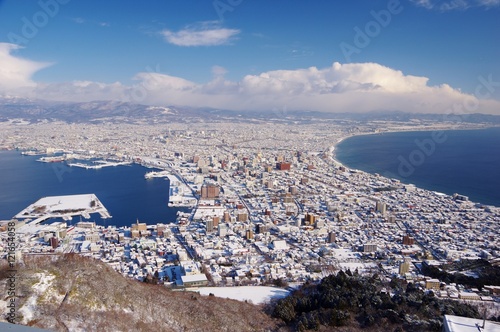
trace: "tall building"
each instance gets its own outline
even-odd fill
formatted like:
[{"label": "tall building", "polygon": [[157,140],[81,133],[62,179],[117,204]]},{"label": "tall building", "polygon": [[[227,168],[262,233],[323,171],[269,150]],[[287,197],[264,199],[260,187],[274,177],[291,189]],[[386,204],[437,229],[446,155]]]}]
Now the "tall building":
[{"label": "tall building", "polygon": [[328,235],[328,243],[335,243],[336,239],[336,234],[334,232],[330,232]]},{"label": "tall building", "polygon": [[159,224],[161,223],[157,224],[157,236],[162,237],[164,236],[165,232],[165,231],[167,228],[167,226],[163,224]]},{"label": "tall building", "polygon": [[218,228],[218,226],[220,222],[220,218],[219,216],[215,216],[212,218],[213,222],[213,228]]},{"label": "tall building", "polygon": [[207,219],[206,224],[206,231],[207,233],[212,232],[214,228],[214,224],[213,219]]},{"label": "tall building", "polygon": [[237,216],[237,220],[240,222],[246,222],[248,218],[248,217],[247,213],[242,211],[243,212],[239,212]]},{"label": "tall building", "polygon": [[399,273],[400,275],[404,275],[409,272],[410,266],[410,262],[405,260],[405,261],[400,263],[399,268]]},{"label": "tall building", "polygon": [[218,236],[221,237],[225,237],[227,235],[228,229],[227,224],[223,223],[218,225]]},{"label": "tall building", "polygon": [[414,238],[408,235],[404,235],[402,241],[404,246],[405,245],[414,245]]},{"label": "tall building", "polygon": [[218,186],[214,184],[205,184],[202,186],[201,193],[201,198],[204,199],[215,199],[219,197],[219,195],[220,191]]},{"label": "tall building", "polygon": [[262,224],[257,224],[256,227],[256,232],[257,234],[261,234],[265,233],[269,231],[269,226]]},{"label": "tall building", "polygon": [[386,204],[384,202],[378,201],[377,200],[375,208],[376,212],[381,212],[379,213],[385,214],[386,212]]},{"label": "tall building", "polygon": [[59,244],[59,240],[55,237],[51,237],[49,241],[52,248],[55,249],[57,248]]},{"label": "tall building", "polygon": [[314,225],[316,220],[316,217],[312,214],[307,213],[305,216],[304,220],[304,224],[307,225]]}]

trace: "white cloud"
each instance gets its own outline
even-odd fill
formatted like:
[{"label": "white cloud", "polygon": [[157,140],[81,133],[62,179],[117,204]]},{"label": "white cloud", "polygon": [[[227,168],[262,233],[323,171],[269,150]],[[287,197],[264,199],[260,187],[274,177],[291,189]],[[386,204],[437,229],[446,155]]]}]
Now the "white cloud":
[{"label": "white cloud", "polygon": [[36,62],[11,55],[14,51],[20,49],[21,47],[17,45],[8,43],[0,43],[0,92],[11,93],[20,88],[32,87],[36,85],[31,78],[34,73],[50,65],[49,63]]},{"label": "white cloud", "polygon": [[[136,78],[143,79],[139,85],[147,86],[148,102],[153,104],[174,105],[184,105],[249,111],[256,110],[267,110],[287,108],[289,110],[315,110],[329,112],[365,112],[377,110],[397,110],[420,113],[450,113],[452,107],[468,105],[470,111],[499,114],[500,102],[493,100],[484,101],[446,85],[429,86],[427,77],[407,75],[399,71],[374,63],[365,63],[345,64],[335,63],[330,67],[320,69],[313,67],[295,70],[280,70],[265,72],[258,75],[248,75],[236,82],[227,80],[220,76],[215,76],[213,80],[203,85],[170,76],[160,74],[143,73]],[[479,105],[478,109],[470,109],[469,105]]]},{"label": "white cloud", "polygon": [[208,22],[203,22],[193,25],[188,26],[183,29],[178,31],[164,30],[161,33],[167,42],[179,46],[214,46],[227,44],[234,39],[236,35],[240,33],[240,30],[236,29],[229,29],[220,27],[219,23],[210,21]]},{"label": "white cloud", "polygon": [[[429,85],[429,78],[405,74],[400,71],[375,63],[357,63],[341,64],[337,62],[326,68],[311,67],[293,70],[277,70],[265,72],[255,75],[247,75],[238,81],[227,80],[224,76],[226,70],[219,66],[212,67],[213,79],[206,83],[197,83],[182,78],[155,72],[141,72],[134,77],[135,83],[127,86],[117,82],[111,84],[88,81],[53,83],[34,82],[31,77],[38,70],[48,65],[18,58],[10,54],[18,47],[11,44],[0,44],[0,94],[16,92],[18,96],[53,100],[70,101],[114,100],[145,104],[166,106],[173,105],[251,111],[270,111],[274,109],[301,110],[311,110],[327,112],[365,112],[381,110],[386,111],[400,111],[420,113],[447,113],[464,111],[470,113],[478,112],[483,113],[500,114],[500,101],[489,98],[477,98],[445,84],[436,86]],[[481,93],[488,91],[488,87],[482,87]],[[498,82],[498,78],[491,77],[490,81]]]},{"label": "white cloud", "polygon": [[500,6],[500,0],[444,0],[410,0],[411,2],[420,7],[431,9],[437,9],[443,11],[460,10],[464,10],[475,7],[482,7],[488,9],[493,7]]},{"label": "white cloud", "polygon": [[410,1],[414,3],[418,6],[423,7],[428,9],[432,9],[434,6],[431,0],[412,0]]},{"label": "white cloud", "polygon": [[224,68],[220,66],[216,65],[215,65],[213,66],[212,67],[212,73],[214,76],[215,77],[223,77],[227,72],[228,71]]},{"label": "white cloud", "polygon": [[500,6],[500,0],[477,0],[477,4],[480,6],[487,7],[489,8],[490,7]]}]

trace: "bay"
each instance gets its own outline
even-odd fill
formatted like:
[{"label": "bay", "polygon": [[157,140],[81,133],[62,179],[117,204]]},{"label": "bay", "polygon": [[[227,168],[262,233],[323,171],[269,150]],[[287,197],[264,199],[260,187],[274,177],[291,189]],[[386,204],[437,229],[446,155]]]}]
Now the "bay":
[{"label": "bay", "polygon": [[86,169],[75,167],[70,167],[62,163],[44,163],[36,161],[40,156],[23,156],[17,151],[0,151],[0,220],[8,220],[23,209],[43,197],[52,196],[94,193],[113,216],[109,219],[100,219],[98,214],[91,215],[91,220],[102,225],[129,226],[137,220],[151,224],[159,222],[167,223],[175,222],[177,211],[187,211],[185,208],[168,208],[169,181],[162,178],[145,179],[144,174],[151,170],[136,164],[96,169]]},{"label": "bay", "polygon": [[337,145],[335,151],[335,156],[337,160],[348,167],[397,179],[404,183],[411,183],[422,188],[445,193],[450,195],[457,193],[468,196],[472,201],[490,205],[500,206],[500,128],[489,128],[478,130],[449,130],[437,132],[424,131],[414,132],[398,132],[356,136],[348,138]]}]

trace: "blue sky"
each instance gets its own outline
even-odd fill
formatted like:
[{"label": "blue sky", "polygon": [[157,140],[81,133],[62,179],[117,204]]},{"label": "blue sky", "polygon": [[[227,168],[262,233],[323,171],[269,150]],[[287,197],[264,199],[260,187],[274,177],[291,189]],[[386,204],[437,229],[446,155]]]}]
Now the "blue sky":
[{"label": "blue sky", "polygon": [[[0,93],[64,100],[117,99],[151,104],[205,106],[234,109],[308,108],[326,111],[359,111],[396,109],[429,112],[448,112],[451,105],[468,103],[467,111],[500,112],[500,37],[500,0],[395,0],[319,1],[279,0],[140,1],[46,0],[0,0]],[[413,108],[404,106],[419,101]],[[366,99],[365,105],[358,99]]]}]

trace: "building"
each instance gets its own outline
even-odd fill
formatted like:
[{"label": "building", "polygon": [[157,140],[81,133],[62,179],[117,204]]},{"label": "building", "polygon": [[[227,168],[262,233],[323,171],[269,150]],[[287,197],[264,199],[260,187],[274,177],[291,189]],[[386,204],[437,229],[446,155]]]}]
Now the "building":
[{"label": "building", "polygon": [[258,234],[262,234],[268,232],[269,232],[269,226],[262,224],[257,224],[256,227],[256,233]]},{"label": "building", "polygon": [[167,226],[163,224],[157,224],[157,234],[159,237],[163,237],[165,235],[165,231],[167,228]]},{"label": "building", "polygon": [[207,285],[208,284],[208,280],[205,274],[195,274],[191,275],[181,276],[182,283],[184,287],[202,287]]},{"label": "building", "polygon": [[49,239],[50,245],[53,249],[56,249],[58,247],[59,243],[59,241],[57,237],[52,237]]},{"label": "building", "polygon": [[248,216],[246,212],[239,212],[237,216],[237,221],[242,222],[246,222],[248,220]]},{"label": "building", "polygon": [[428,289],[435,290],[439,290],[440,288],[440,281],[437,279],[427,279],[425,283],[425,288]]},{"label": "building", "polygon": [[316,229],[320,229],[324,227],[325,225],[325,221],[320,219],[316,220],[316,221],[314,225]]},{"label": "building", "polygon": [[399,274],[403,276],[407,273],[409,272],[410,268],[410,262],[405,260],[405,261],[400,263],[399,270]]},{"label": "building", "polygon": [[212,218],[213,224],[213,228],[218,228],[218,226],[220,222],[220,217],[218,216],[213,216]]},{"label": "building", "polygon": [[335,243],[336,239],[336,234],[334,232],[330,232],[328,235],[328,243]]},{"label": "building", "polygon": [[215,199],[219,197],[220,191],[219,187],[217,185],[213,184],[204,184],[201,189],[201,198],[204,199]]},{"label": "building", "polygon": [[148,231],[147,230],[147,224],[145,223],[139,223],[138,219],[136,222],[136,223],[131,225],[132,230],[136,230],[140,232]]},{"label": "building", "polygon": [[285,240],[274,240],[272,244],[273,249],[276,250],[284,250],[288,249],[288,248],[287,244]]},{"label": "building", "polygon": [[485,285],[484,288],[486,290],[492,293],[492,294],[499,295],[500,295],[500,286]]},{"label": "building", "polygon": [[86,233],[85,236],[85,241],[90,241],[88,242],[94,243],[98,242],[100,239],[99,233],[95,233],[91,232],[93,233]]},{"label": "building", "polygon": [[214,228],[214,224],[213,219],[209,219],[211,218],[207,219],[206,224],[206,231],[207,233],[212,232]]},{"label": "building", "polygon": [[218,236],[221,237],[225,237],[227,235],[228,229],[227,224],[223,223],[222,223],[218,225]]},{"label": "building", "polygon": [[77,223],[76,226],[80,228],[91,229],[95,228],[96,225],[95,222],[85,222],[81,221]]},{"label": "building", "polygon": [[363,247],[363,252],[376,252],[377,250],[377,245],[375,244],[364,244]]},{"label": "building", "polygon": [[316,219],[315,215],[307,213],[305,216],[304,220],[304,224],[307,225],[314,225],[316,220]]},{"label": "building", "polygon": [[404,246],[405,245],[414,245],[415,240],[414,239],[414,238],[408,235],[404,235],[402,241]]},{"label": "building", "polygon": [[479,301],[481,299],[479,295],[477,293],[473,292],[460,292],[459,294],[459,298],[463,300]]},{"label": "building", "polygon": [[276,169],[279,170],[283,171],[290,170],[291,166],[291,163],[283,162],[278,162],[276,165]]},{"label": "building", "polygon": [[376,202],[375,211],[378,212],[379,212],[384,215],[386,212],[386,208],[387,208],[385,203],[380,201],[378,201]]}]

